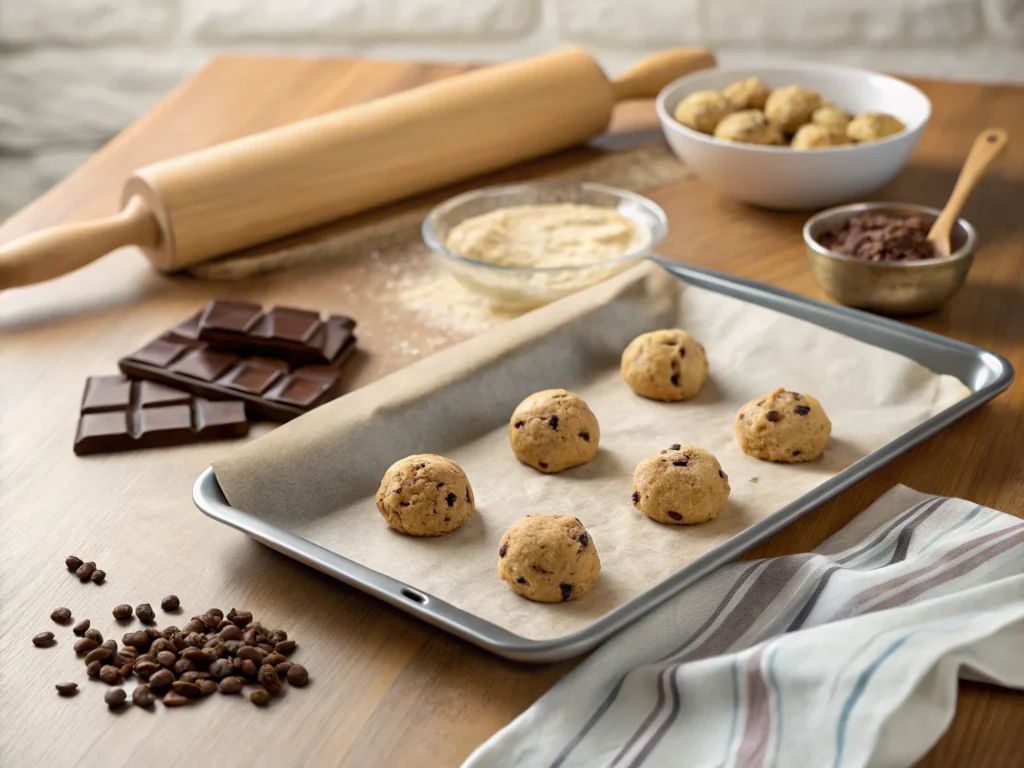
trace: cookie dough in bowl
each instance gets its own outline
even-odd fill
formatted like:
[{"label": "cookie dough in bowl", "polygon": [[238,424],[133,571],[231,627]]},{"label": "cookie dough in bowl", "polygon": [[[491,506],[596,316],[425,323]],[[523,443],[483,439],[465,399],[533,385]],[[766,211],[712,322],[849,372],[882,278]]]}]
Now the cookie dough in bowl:
[{"label": "cookie dough in bowl", "polygon": [[820,94],[816,91],[801,85],[794,84],[778,88],[772,91],[765,102],[764,113],[768,119],[786,133],[793,133],[802,125],[810,121],[813,114],[823,103]]},{"label": "cookie dough in bowl", "polygon": [[773,146],[785,144],[785,138],[778,126],[767,119],[764,113],[759,110],[752,109],[733,113],[724,118],[718,125],[714,132],[715,138],[732,142]]},{"label": "cookie dough in bowl", "polygon": [[438,536],[446,534],[461,526],[472,516],[475,507],[473,493],[466,474],[458,464],[446,458],[431,454],[407,456],[391,465],[383,477],[375,498],[377,508],[391,529],[413,536]]},{"label": "cookie dough in bowl", "polygon": [[737,108],[734,102],[725,95],[716,91],[701,91],[690,95],[680,102],[674,113],[675,118],[682,124],[699,132],[709,134],[713,133],[717,125],[724,117]]},{"label": "cookie dough in bowl", "polygon": [[498,551],[498,575],[515,592],[531,600],[549,603],[563,602],[581,597],[591,590],[596,582],[601,569],[600,560],[595,545],[581,522],[570,515],[534,514],[515,522],[502,537]]},{"label": "cookie dough in bowl", "polygon": [[620,367],[621,374],[626,383],[635,393],[653,400],[666,401],[679,401],[689,399],[697,394],[707,377],[709,368],[704,347],[688,333],[679,329],[665,329],[642,334],[634,339],[623,352]]},{"label": "cookie dough in bowl", "polygon": [[728,477],[715,457],[707,451],[696,446],[676,444],[639,463],[634,472],[632,496],[633,505],[643,514],[658,522],[675,525],[704,523],[718,516],[724,507],[731,491]]},{"label": "cookie dough in bowl", "polygon": [[582,398],[563,389],[542,390],[529,396],[518,405],[509,422],[508,435],[513,452],[520,461],[544,473],[556,473],[588,462],[596,456],[599,447],[600,429],[596,417]]},{"label": "cookie dough in bowl", "polygon": [[827,445],[831,432],[831,423],[820,403],[812,396],[779,388],[769,394],[751,401],[741,408],[735,419],[734,428],[736,440],[743,452],[755,458],[767,461],[790,463],[810,461],[821,455]]}]

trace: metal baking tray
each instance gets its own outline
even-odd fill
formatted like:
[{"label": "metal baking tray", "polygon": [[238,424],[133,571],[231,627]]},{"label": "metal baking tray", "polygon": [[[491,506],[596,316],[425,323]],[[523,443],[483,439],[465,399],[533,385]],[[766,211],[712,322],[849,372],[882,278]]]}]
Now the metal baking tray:
[{"label": "metal baking tray", "polygon": [[516,661],[553,662],[585,653],[718,567],[734,559],[916,445],[926,440],[1007,388],[1013,380],[1013,369],[1007,360],[987,350],[857,310],[826,304],[759,283],[685,265],[657,256],[651,258],[670,273],[687,283],[781,312],[859,340],[907,356],[935,372],[956,377],[971,390],[971,394],[858,461],[809,492],[755,524],[635,598],[615,608],[580,631],[558,638],[541,641],[526,639],[397,580],[366,567],[244,511],[229,506],[211,466],[194,484],[193,501],[205,514],[243,532],[270,547],[493,653]]}]

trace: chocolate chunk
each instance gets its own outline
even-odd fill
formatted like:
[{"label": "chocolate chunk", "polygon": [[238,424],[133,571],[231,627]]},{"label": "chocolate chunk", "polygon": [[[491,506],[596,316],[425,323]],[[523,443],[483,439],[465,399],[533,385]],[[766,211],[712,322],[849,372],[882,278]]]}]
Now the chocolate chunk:
[{"label": "chocolate chunk", "polygon": [[548,420],[549,426],[553,429],[557,430],[559,423],[559,419],[557,415],[552,415]]},{"label": "chocolate chunk", "polygon": [[55,684],[56,689],[61,696],[71,696],[76,694],[78,690],[78,686],[77,683],[71,682],[64,682]]},{"label": "chocolate chunk", "polygon": [[720,478],[725,478],[725,476],[724,472],[720,469],[718,472]]},{"label": "chocolate chunk", "polygon": [[522,420],[517,420],[514,425],[516,429],[522,428],[525,424],[526,423]]},{"label": "chocolate chunk", "polygon": [[507,544],[502,544],[499,549],[499,556],[500,558],[504,558],[507,554]]},{"label": "chocolate chunk", "polygon": [[538,462],[538,466],[543,469],[547,469],[549,465],[547,463],[543,462]]},{"label": "chocolate chunk", "polygon": [[446,497],[446,500],[448,507],[452,507],[457,499],[457,497],[455,493],[450,492]]},{"label": "chocolate chunk", "polygon": [[674,386],[678,386],[679,384],[679,375],[680,374],[676,373],[671,376],[670,380],[672,385]]},{"label": "chocolate chunk", "polygon": [[682,520],[682,515],[674,511],[667,511],[666,514],[672,519],[677,521]]},{"label": "chocolate chunk", "polygon": [[572,585],[568,583],[561,583],[559,586],[561,593],[562,601],[567,601],[571,597],[573,589]]},{"label": "chocolate chunk", "polygon": [[810,406],[799,405],[794,408],[795,413],[803,416],[808,414],[810,410]]},{"label": "chocolate chunk", "polygon": [[471,502],[471,496],[469,487],[467,485],[466,494],[466,499],[467,503]]},{"label": "chocolate chunk", "polygon": [[639,492],[635,491],[632,494],[632,500],[634,504],[640,503],[639,502],[641,497]]},{"label": "chocolate chunk", "polygon": [[684,467],[688,466],[688,462],[684,460],[678,460],[671,463],[675,466]]},{"label": "chocolate chunk", "polygon": [[679,450],[681,449],[681,445],[679,444],[672,444],[669,449],[670,450]]},{"label": "chocolate chunk", "polygon": [[527,584],[527,581],[525,577],[518,577],[517,579],[517,583],[522,584]]},{"label": "chocolate chunk", "polygon": [[[242,436],[248,433],[248,426],[243,403],[226,401],[215,402],[194,397],[185,392],[151,382],[133,380],[123,375],[90,377],[86,382],[74,450],[77,455],[82,455],[171,446]],[[94,565],[90,577],[97,572]],[[102,582],[102,575],[96,582]]]},{"label": "chocolate chunk", "polygon": [[765,418],[770,422],[776,422],[780,420],[781,416],[778,411],[774,410],[770,410],[765,413]]},{"label": "chocolate chunk", "polygon": [[793,450],[792,453],[793,457],[798,456],[801,454],[801,450]]},{"label": "chocolate chunk", "polygon": [[[340,346],[327,364],[308,363],[309,355],[298,358],[286,351],[308,346],[294,338],[297,334],[292,327],[280,332],[289,338],[283,347],[275,347],[273,353],[281,355],[281,359],[251,355],[253,349],[268,355],[263,336],[256,342],[251,333],[245,338],[257,345],[216,348],[200,337],[200,313],[118,362],[122,372],[130,376],[162,383],[203,398],[242,401],[250,412],[284,421],[295,417],[319,405],[338,394],[341,367],[355,348],[355,337],[347,325]],[[276,314],[271,320],[269,334],[279,333]]]},{"label": "chocolate chunk", "polygon": [[685,358],[686,354],[686,350],[685,347],[681,347],[679,351],[679,354],[680,358]]},{"label": "chocolate chunk", "polygon": [[580,534],[578,541],[581,548],[587,547],[589,543],[589,538],[586,532]]},{"label": "chocolate chunk", "polygon": [[920,216],[905,217],[877,211],[868,211],[852,217],[836,232],[822,234],[818,239],[821,245],[835,252],[867,261],[914,261],[936,257],[934,246],[927,238],[929,227]]},{"label": "chocolate chunk", "polygon": [[579,437],[586,442],[590,442],[590,433],[586,431],[584,431],[579,433],[578,434]]}]

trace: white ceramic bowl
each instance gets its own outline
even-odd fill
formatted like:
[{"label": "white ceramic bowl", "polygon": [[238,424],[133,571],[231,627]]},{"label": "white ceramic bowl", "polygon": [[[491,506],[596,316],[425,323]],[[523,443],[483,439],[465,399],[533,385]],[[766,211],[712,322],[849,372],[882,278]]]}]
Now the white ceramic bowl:
[{"label": "white ceramic bowl", "polygon": [[[819,208],[859,199],[893,179],[905,165],[931,115],[930,101],[918,88],[892,77],[851,67],[812,63],[792,63],[755,67],[730,67],[699,71],[670,83],[659,95],[656,105],[664,133],[674,152],[706,183],[733,197],[755,205],[775,209],[798,209]],[[704,90],[721,90],[734,81],[757,75],[772,89],[796,83],[816,90],[852,115],[871,110],[892,114],[907,126],[905,131],[878,142],[810,150],[794,150],[787,147],[770,147],[722,141],[684,126],[671,116],[679,102],[689,94]]]}]

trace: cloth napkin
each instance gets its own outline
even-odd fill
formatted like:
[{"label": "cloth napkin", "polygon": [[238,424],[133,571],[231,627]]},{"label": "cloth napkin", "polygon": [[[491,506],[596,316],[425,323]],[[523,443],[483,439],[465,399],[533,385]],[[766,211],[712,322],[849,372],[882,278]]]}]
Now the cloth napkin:
[{"label": "cloth napkin", "polygon": [[925,754],[949,724],[954,713],[958,676],[1024,689],[1024,521],[964,500],[929,496],[897,485],[812,553],[727,565],[611,639],[512,723],[477,749],[464,764],[473,768],[496,766],[736,766],[764,768],[771,766],[909,766]]}]

